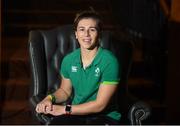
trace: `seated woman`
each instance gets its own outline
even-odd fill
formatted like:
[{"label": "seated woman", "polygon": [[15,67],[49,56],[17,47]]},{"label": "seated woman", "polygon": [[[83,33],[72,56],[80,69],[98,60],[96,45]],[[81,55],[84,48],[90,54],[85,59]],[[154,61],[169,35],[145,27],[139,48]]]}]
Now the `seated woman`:
[{"label": "seated woman", "polygon": [[[71,53],[64,57],[61,66],[60,73],[62,77],[59,89],[53,93],[44,98],[36,107],[36,112],[41,113],[54,115],[52,122],[52,124],[118,124],[120,119],[121,115],[118,111],[117,99],[115,93],[119,83],[120,77],[119,65],[118,61],[114,55],[109,51],[100,47],[99,42],[99,38],[101,33],[102,27],[102,22],[99,15],[93,11],[83,11],[77,15],[74,21],[74,28],[76,39],[78,40],[80,47]],[[60,105],[54,104],[63,102],[72,97],[71,103],[64,105]]]}]

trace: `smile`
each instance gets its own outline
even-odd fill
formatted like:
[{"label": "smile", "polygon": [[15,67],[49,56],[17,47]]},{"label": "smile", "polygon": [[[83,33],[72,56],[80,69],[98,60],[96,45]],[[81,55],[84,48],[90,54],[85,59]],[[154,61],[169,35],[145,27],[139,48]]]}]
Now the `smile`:
[{"label": "smile", "polygon": [[84,42],[91,42],[91,39],[83,39]]}]

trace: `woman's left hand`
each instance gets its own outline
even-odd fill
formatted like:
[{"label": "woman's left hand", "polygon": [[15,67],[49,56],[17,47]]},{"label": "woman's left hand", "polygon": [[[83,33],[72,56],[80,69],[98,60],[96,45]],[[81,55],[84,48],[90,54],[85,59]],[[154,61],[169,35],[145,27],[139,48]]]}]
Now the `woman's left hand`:
[{"label": "woman's left hand", "polygon": [[52,108],[52,110],[48,109],[47,113],[52,115],[57,116],[65,114],[65,106],[57,105],[53,105]]}]

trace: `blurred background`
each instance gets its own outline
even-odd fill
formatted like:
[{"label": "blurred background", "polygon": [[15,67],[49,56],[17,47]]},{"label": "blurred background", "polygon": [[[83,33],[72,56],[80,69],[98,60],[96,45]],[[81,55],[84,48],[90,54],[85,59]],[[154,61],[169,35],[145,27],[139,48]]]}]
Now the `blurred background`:
[{"label": "blurred background", "polygon": [[28,34],[30,30],[39,29],[43,30],[57,27],[66,24],[72,24],[77,12],[88,9],[91,7],[103,16],[104,23],[104,29],[112,31],[122,39],[133,41],[134,47],[132,70],[131,69],[128,85],[128,90],[130,94],[149,104],[152,110],[151,119],[151,124],[180,124],[179,116],[180,112],[180,92],[179,78],[180,72],[180,59],[178,55],[180,52],[179,46],[180,40],[180,0],[15,0],[1,0],[1,39],[0,48],[1,56],[0,61],[1,65],[0,92],[0,124],[34,124],[38,123],[31,119],[31,115],[28,100],[29,87],[31,83],[30,76],[30,71],[28,51]]}]

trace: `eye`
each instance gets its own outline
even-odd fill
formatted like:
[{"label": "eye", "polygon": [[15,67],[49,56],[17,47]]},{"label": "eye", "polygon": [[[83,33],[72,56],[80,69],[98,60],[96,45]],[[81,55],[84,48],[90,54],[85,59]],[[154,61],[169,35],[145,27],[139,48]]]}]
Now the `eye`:
[{"label": "eye", "polygon": [[84,31],[84,28],[79,28],[78,31]]},{"label": "eye", "polygon": [[97,29],[95,28],[90,28],[90,31],[93,32],[97,32]]}]

